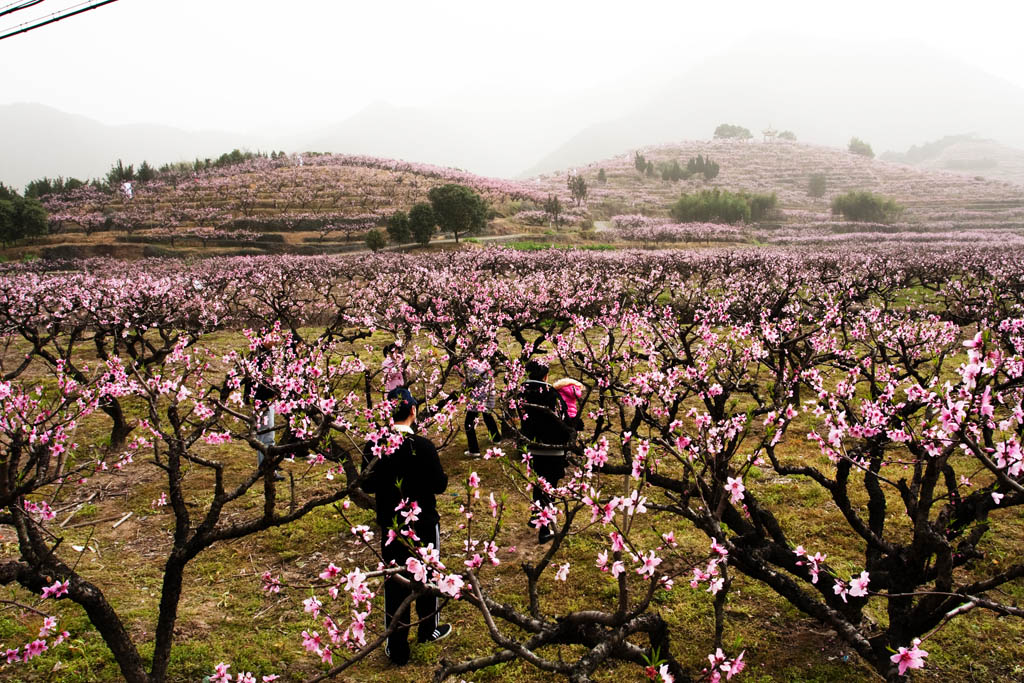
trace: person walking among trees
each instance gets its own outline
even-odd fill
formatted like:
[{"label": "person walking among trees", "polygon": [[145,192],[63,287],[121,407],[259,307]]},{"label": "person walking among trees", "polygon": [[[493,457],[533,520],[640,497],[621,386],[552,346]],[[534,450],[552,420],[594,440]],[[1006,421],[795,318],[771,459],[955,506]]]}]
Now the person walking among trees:
[{"label": "person walking among trees", "polygon": [[[399,510],[407,512],[418,508],[418,518],[414,513],[411,528],[419,539],[419,545],[439,549],[440,541],[439,518],[436,507],[436,495],[446,490],[448,481],[435,447],[429,440],[413,433],[419,403],[405,387],[399,387],[390,391],[386,397],[395,404],[392,415],[394,431],[403,436],[401,443],[393,452],[377,456],[383,443],[368,442],[364,449],[364,472],[368,472],[361,486],[365,492],[375,494],[376,519],[381,531],[381,552],[384,562],[404,566],[407,559],[415,556],[402,535],[389,541],[387,530],[397,528],[406,519]],[[408,634],[412,622],[410,606],[398,610],[414,589],[413,576],[404,570],[400,575],[392,575],[384,583],[385,607],[385,629],[390,628],[392,621],[397,620],[396,627],[388,637],[384,652],[393,663],[404,666],[410,657]],[[423,593],[415,600],[418,623],[418,641],[422,643],[440,640],[453,633],[451,624],[439,624],[439,601],[435,594]]]},{"label": "person walking among trees", "polygon": [[[526,364],[527,381],[523,384],[519,399],[519,410],[522,436],[527,442],[526,446],[531,458],[533,471],[542,478],[552,487],[556,487],[564,475],[567,464],[567,449],[574,436],[565,401],[555,388],[547,382],[549,371],[548,365],[533,359]],[[533,485],[533,505],[530,524],[538,529],[538,543],[544,543],[551,540],[554,535],[553,522],[547,512],[553,501],[542,482]]]},{"label": "person walking among trees", "polygon": [[[272,402],[276,395],[273,389],[262,381],[253,381],[251,373],[247,373],[243,383],[243,398],[245,402],[253,404],[256,421],[256,439],[268,449],[275,445],[276,416]],[[258,374],[262,375],[271,372],[273,349],[279,342],[268,337],[256,348],[250,360]],[[259,470],[265,458],[264,451],[257,450],[257,466]],[[273,478],[279,481],[286,477],[275,467]]]},{"label": "person walking among trees", "polygon": [[468,393],[468,400],[465,422],[465,427],[468,449],[464,454],[472,458],[481,457],[476,431],[478,419],[482,418],[492,443],[496,444],[502,442],[502,433],[493,415],[495,407],[495,390],[493,374],[489,365],[484,361],[477,359],[469,359],[466,364],[465,376]]}]

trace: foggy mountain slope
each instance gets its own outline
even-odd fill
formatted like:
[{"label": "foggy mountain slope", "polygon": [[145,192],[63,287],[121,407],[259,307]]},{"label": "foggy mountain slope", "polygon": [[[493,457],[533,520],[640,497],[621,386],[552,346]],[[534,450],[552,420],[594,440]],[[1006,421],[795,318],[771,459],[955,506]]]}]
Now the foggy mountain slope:
[{"label": "foggy mountain slope", "polygon": [[346,120],[309,135],[303,143],[303,148],[310,151],[368,155],[420,163],[427,163],[465,169],[477,167],[485,150],[480,150],[486,139],[486,132],[483,126],[466,126],[461,122],[424,109],[394,106],[385,102],[375,102]]},{"label": "foggy mountain slope", "polygon": [[973,176],[1002,180],[1024,185],[1024,150],[1007,146],[994,141],[967,135],[958,135],[915,146],[903,153],[889,152],[882,155],[883,159],[914,165],[921,168],[946,170]]},{"label": "foggy mountain slope", "polygon": [[103,175],[119,158],[136,166],[144,160],[155,166],[168,162],[216,156],[237,147],[255,149],[255,141],[238,134],[214,131],[193,132],[156,124],[110,125],[38,104],[13,104],[0,107],[0,181],[21,191],[30,180],[42,177],[75,177],[84,180]]},{"label": "foggy mountain slope", "polygon": [[709,60],[688,71],[628,114],[600,125],[589,126],[521,173],[522,178],[585,163],[651,142],[710,137],[718,123],[732,123],[748,127],[757,138],[765,127],[794,131],[800,140],[843,147],[853,135],[869,142],[876,151],[905,148],[915,141],[942,137],[953,131],[969,131],[1024,148],[1024,90],[977,69],[937,54],[926,54],[890,46],[862,54],[827,54],[770,44],[766,39]]}]

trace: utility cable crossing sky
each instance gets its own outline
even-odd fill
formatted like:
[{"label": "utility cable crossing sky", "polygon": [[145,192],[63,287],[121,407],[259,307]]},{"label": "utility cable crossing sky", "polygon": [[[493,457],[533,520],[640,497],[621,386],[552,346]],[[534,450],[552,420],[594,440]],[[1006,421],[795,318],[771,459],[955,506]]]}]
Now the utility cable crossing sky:
[{"label": "utility cable crossing sky", "polygon": [[[102,0],[97,2],[93,1],[83,2],[35,19],[10,27],[0,30],[0,40],[22,34],[115,2],[118,0]],[[46,0],[25,0],[21,2],[15,2],[0,8],[0,17],[6,16],[15,12],[29,8],[42,3]]]}]

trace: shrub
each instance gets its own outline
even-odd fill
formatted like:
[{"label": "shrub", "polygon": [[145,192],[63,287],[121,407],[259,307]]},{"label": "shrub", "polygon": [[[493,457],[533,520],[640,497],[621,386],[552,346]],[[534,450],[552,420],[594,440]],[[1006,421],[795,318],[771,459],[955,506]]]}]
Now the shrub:
[{"label": "shrub", "polygon": [[693,194],[683,194],[671,208],[670,213],[675,220],[682,223],[689,222],[711,222],[718,221],[728,223],[733,223],[750,220],[751,214],[751,208],[746,198],[728,191],[717,189],[711,190],[706,190]]},{"label": "shrub", "polygon": [[852,137],[848,146],[848,151],[852,153],[870,158],[874,158],[874,153],[870,145],[856,137]]},{"label": "shrub", "polygon": [[747,202],[750,208],[750,219],[753,221],[759,221],[764,219],[768,213],[777,206],[777,197],[775,193],[767,194],[741,195]]},{"label": "shrub", "polygon": [[607,181],[607,176],[605,171],[603,168],[599,170],[597,177],[597,181],[603,184]]},{"label": "shrub", "polygon": [[787,130],[779,133],[777,138],[790,141],[796,141],[797,137],[794,132]]},{"label": "shrub", "polygon": [[884,222],[896,217],[903,210],[902,206],[891,200],[867,191],[853,191],[834,198],[831,205],[832,213],[853,221]]}]

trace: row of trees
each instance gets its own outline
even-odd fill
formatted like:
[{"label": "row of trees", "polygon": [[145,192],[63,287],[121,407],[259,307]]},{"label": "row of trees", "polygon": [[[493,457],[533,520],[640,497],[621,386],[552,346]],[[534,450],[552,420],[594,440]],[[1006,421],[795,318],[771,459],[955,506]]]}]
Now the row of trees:
[{"label": "row of trees", "polygon": [[777,197],[775,193],[767,194],[736,193],[716,188],[691,194],[684,193],[669,210],[673,219],[681,223],[704,222],[721,222],[731,224],[739,222],[761,221],[777,206]]},{"label": "row of trees", "polygon": [[[480,195],[470,188],[460,184],[447,184],[431,189],[428,193],[429,203],[421,202],[414,205],[409,212],[399,211],[392,214],[386,221],[387,236],[397,245],[413,241],[426,246],[439,226],[442,231],[453,233],[457,244],[461,236],[477,232],[485,227],[487,215],[487,204]],[[384,247],[387,239],[382,231],[374,230],[367,235],[367,244],[373,251]]]},{"label": "row of trees", "polygon": [[834,215],[841,215],[848,220],[870,222],[886,222],[895,218],[903,211],[904,207],[892,200],[868,191],[852,191],[834,198],[831,204],[831,210]]},{"label": "row of trees", "polygon": [[277,159],[288,156],[284,151],[270,153],[243,151],[236,148],[215,158],[196,159],[191,162],[177,162],[165,164],[156,169],[145,160],[136,168],[134,164],[125,164],[121,158],[113,164],[102,179],[96,177],[88,182],[72,177],[66,179],[61,176],[55,178],[43,177],[30,181],[25,189],[25,197],[38,198],[54,194],[58,195],[75,190],[90,184],[98,189],[116,188],[125,182],[146,182],[154,179],[160,174],[168,173],[177,174],[196,172],[235,165],[252,159],[261,158]]},{"label": "row of trees", "polygon": [[634,166],[638,172],[649,177],[654,177],[659,171],[663,180],[668,181],[687,180],[696,175],[702,175],[705,180],[710,180],[718,176],[720,169],[720,165],[701,154],[690,158],[684,168],[676,159],[669,162],[660,162],[657,166],[638,151],[634,154]]}]

